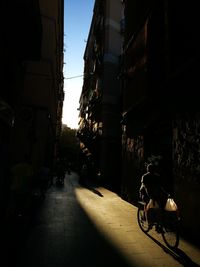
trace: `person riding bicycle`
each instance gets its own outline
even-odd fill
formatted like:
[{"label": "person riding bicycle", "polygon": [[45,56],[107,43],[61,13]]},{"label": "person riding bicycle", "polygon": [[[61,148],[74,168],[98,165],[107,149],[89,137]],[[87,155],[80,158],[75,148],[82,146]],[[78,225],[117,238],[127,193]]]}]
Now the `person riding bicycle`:
[{"label": "person riding bicycle", "polygon": [[145,209],[148,215],[148,219],[150,223],[153,223],[155,214],[155,212],[151,213],[151,216],[148,212],[149,208],[158,208],[163,211],[168,197],[168,193],[164,190],[162,183],[161,177],[156,171],[156,166],[151,163],[147,165],[147,171],[143,176],[142,174],[141,182],[141,186],[139,191],[140,195],[140,197],[146,204]]},{"label": "person riding bicycle", "polygon": [[151,163],[147,165],[147,172],[143,175],[142,176],[141,180],[140,195],[143,201],[147,202],[148,201],[151,199],[154,201],[156,201],[159,207],[160,208],[164,208],[165,206],[168,195],[168,193],[164,190],[162,182],[161,177],[156,171],[156,166]]}]

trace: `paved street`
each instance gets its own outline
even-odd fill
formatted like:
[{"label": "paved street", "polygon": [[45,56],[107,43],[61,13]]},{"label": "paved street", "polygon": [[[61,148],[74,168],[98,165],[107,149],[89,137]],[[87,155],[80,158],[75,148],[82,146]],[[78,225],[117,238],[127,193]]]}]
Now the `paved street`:
[{"label": "paved street", "polygon": [[54,184],[48,191],[46,197],[29,230],[20,245],[19,238],[13,246],[16,252],[15,255],[10,253],[4,255],[4,257],[12,262],[12,266],[29,267],[95,267],[112,266],[135,267],[151,267],[200,266],[200,249],[181,239],[179,249],[176,253],[166,248],[160,235],[156,233],[149,236],[144,234],[139,228],[136,218],[137,208],[129,203],[123,200],[116,194],[104,188],[94,188],[89,189],[81,187],[78,183],[78,179],[77,174],[66,175],[64,187],[58,187]]}]

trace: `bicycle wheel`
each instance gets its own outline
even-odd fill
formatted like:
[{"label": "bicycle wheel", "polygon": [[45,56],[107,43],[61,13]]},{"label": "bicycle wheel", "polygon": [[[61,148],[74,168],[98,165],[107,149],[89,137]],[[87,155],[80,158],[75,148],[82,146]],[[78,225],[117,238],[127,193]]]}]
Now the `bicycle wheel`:
[{"label": "bicycle wheel", "polygon": [[169,248],[174,249],[172,248],[177,248],[179,244],[179,235],[178,218],[175,217],[175,215],[172,216],[174,217],[170,216],[170,222],[168,219],[167,223],[162,224],[162,236],[165,243]]},{"label": "bicycle wheel", "polygon": [[147,219],[145,215],[145,213],[143,209],[143,207],[139,206],[138,209],[137,214],[137,218],[139,226],[142,231],[146,233],[146,231],[147,233],[150,229]]}]

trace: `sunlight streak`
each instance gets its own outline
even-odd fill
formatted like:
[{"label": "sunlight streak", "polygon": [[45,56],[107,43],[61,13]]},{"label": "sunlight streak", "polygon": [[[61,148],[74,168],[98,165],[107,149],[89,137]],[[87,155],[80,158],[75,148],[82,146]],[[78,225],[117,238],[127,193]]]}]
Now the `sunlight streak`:
[{"label": "sunlight streak", "polygon": [[[121,206],[116,205],[114,199],[118,196],[114,193],[108,193],[113,195],[111,198],[100,197],[95,194],[91,195],[92,192],[85,188],[76,188],[75,193],[78,201],[98,230],[102,234],[106,240],[114,246],[128,261],[128,262],[134,266],[149,266],[148,258],[146,256],[145,250],[145,246],[139,242],[141,233],[139,230],[134,229],[133,225],[133,221],[136,216],[136,208],[121,199]],[[97,188],[98,191],[104,196],[107,190],[104,188]],[[124,216],[121,214],[131,212],[128,221],[126,216],[128,215]],[[110,210],[116,210],[115,216],[111,215],[114,213]],[[83,198],[82,190],[85,190]],[[156,247],[154,252],[151,252],[156,254]]]}]

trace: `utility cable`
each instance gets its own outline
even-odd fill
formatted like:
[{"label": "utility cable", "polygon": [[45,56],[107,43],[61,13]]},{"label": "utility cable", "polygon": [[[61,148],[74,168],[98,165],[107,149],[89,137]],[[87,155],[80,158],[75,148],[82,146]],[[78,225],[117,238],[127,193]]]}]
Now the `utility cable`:
[{"label": "utility cable", "polygon": [[66,80],[71,79],[82,77],[84,76],[82,75],[76,75],[78,76],[69,77],[65,78]]}]

